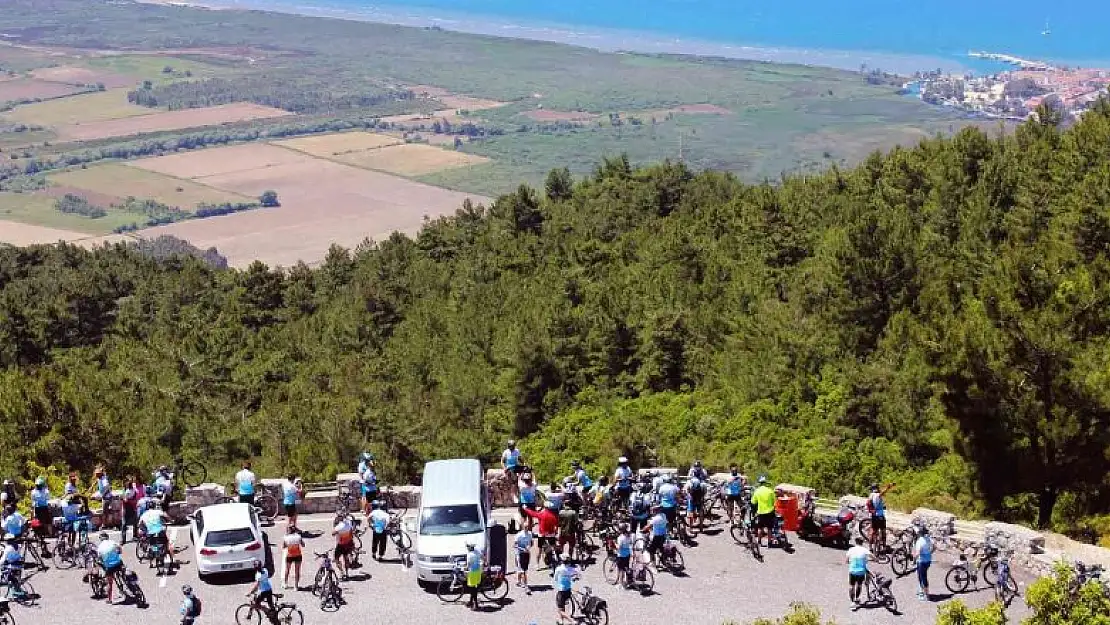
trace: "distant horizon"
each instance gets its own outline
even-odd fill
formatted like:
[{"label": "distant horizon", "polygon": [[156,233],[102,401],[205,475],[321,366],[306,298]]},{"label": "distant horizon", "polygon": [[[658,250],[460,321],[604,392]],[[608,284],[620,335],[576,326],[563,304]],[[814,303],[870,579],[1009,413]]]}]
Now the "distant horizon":
[{"label": "distant horizon", "polygon": [[[747,43],[711,37],[718,29],[704,36],[679,34],[705,24],[693,19],[690,24],[667,24],[677,32],[671,33],[645,28],[607,26],[603,18],[594,19],[599,24],[559,22],[559,16],[570,10],[561,6],[581,4],[588,0],[566,0],[558,5],[542,1],[528,10],[509,0],[389,0],[389,4],[369,3],[362,0],[316,0],[310,5],[297,0],[201,0],[181,2],[162,0],[137,0],[163,4],[186,4],[211,8],[255,10],[420,27],[435,27],[458,32],[562,43],[613,52],[665,53],[818,66],[858,72],[861,65],[903,75],[939,69],[948,73],[992,74],[1010,68],[1003,63],[967,56],[971,50],[1005,54],[1061,65],[1110,68],[1110,48],[1095,44],[1104,60],[1081,60],[1023,49],[1021,45],[997,46],[1005,38],[994,31],[978,46],[973,40],[963,48],[932,51],[885,51],[866,45],[849,48],[824,45],[835,41],[815,41],[813,46],[781,45],[770,43]],[[688,16],[695,17],[700,13],[689,10],[688,0],[648,0],[662,9],[686,8]],[[859,29],[874,36],[887,30],[879,23],[864,23]],[[764,40],[776,36],[793,42],[803,34],[759,32]],[[597,4],[617,7],[629,0],[603,0]],[[764,20],[781,27],[781,16],[769,16]],[[1026,47],[1049,45],[1025,37]],[[933,33],[944,42],[952,39],[947,32]],[[699,0],[711,8],[723,0]],[[1044,26],[1043,19],[1035,28],[1037,37],[1049,39],[1039,34]],[[759,21],[763,13],[751,12],[749,21]],[[809,4],[819,0],[798,0],[794,3]],[[1110,9],[1099,7],[1109,18]],[[1011,0],[1010,4],[1033,1]],[[577,15],[597,16],[584,11]],[[519,13],[528,11],[536,13],[524,16]]]}]

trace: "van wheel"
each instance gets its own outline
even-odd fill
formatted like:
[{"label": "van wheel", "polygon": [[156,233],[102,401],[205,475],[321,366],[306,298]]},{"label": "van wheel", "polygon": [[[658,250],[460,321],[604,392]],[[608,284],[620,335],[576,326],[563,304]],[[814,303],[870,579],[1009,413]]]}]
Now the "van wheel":
[{"label": "van wheel", "polygon": [[433,592],[437,589],[437,585],[419,578],[418,577],[417,582],[418,586],[423,590],[427,592]]}]

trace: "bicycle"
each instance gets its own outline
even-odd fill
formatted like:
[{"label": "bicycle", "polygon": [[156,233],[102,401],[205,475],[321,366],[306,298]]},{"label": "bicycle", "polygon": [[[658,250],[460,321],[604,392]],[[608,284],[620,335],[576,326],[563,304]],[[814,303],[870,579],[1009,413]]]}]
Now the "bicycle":
[{"label": "bicycle", "polygon": [[413,543],[411,537],[403,528],[403,520],[401,514],[393,514],[387,527],[387,534],[397,550],[403,565],[407,568],[412,566],[412,555]]},{"label": "bicycle", "polygon": [[202,463],[195,461],[186,462],[180,457],[176,457],[170,475],[171,479],[176,481],[178,477],[188,488],[194,488],[207,481],[208,472],[206,468]]},{"label": "bicycle", "polygon": [[1010,562],[1013,553],[1008,551],[998,558],[997,578],[995,586],[995,595],[997,599],[1004,607],[1008,607],[1012,601],[1018,594],[1018,587],[1011,573]]},{"label": "bicycle", "polygon": [[[440,581],[437,587],[437,596],[443,603],[457,603],[467,591],[467,575],[465,559],[460,558],[455,560],[451,574]],[[495,603],[500,603],[508,596],[509,586],[502,567],[496,566],[484,567],[478,590],[486,599]]]},{"label": "bicycle", "polygon": [[329,554],[325,553],[315,553],[316,558],[323,561],[320,569],[317,573],[312,590],[313,594],[319,597],[321,610],[327,612],[336,612],[345,602],[342,596],[342,591]]},{"label": "bicycle", "polygon": [[1089,566],[1077,561],[1073,566],[1074,574],[1069,584],[1068,593],[1069,597],[1073,600],[1078,599],[1080,591],[1089,582],[1093,582],[1099,585],[1104,593],[1110,596],[1110,592],[1102,579],[1104,568],[1100,565],[1093,565]]},{"label": "bicycle", "polygon": [[11,615],[9,600],[5,598],[0,598],[0,625],[15,625],[15,621],[14,616]]},{"label": "bicycle", "polygon": [[683,572],[685,568],[684,558],[682,553],[673,541],[667,540],[657,557],[658,568],[662,568],[673,574],[677,574]]},{"label": "bicycle", "polygon": [[888,579],[880,574],[868,571],[865,580],[865,585],[867,596],[867,600],[869,604],[878,604],[884,606],[893,614],[899,614],[897,601],[891,589],[892,580]]},{"label": "bicycle", "polygon": [[[303,625],[304,619],[303,614],[297,607],[297,603],[287,602],[277,603],[273,611],[261,605],[258,601],[257,593],[251,593],[249,601],[237,607],[235,614],[235,620],[238,625],[260,625],[263,614],[273,622],[282,625]],[[275,601],[283,598],[284,594],[273,594]]]},{"label": "bicycle", "polygon": [[166,572],[172,572],[174,566],[173,549],[168,545],[154,544],[147,533],[141,534],[136,542],[136,557],[139,563],[148,562],[150,567],[155,567],[158,575],[162,575]]},{"label": "bicycle", "polygon": [[[279,510],[279,503],[278,499],[269,493],[264,491],[256,494],[253,506],[261,521],[268,524],[272,524],[278,516]],[[235,503],[239,501],[238,495],[226,495],[220,499],[221,503]],[[228,492],[237,492],[237,487],[233,484],[228,486]]]},{"label": "bicycle", "polygon": [[82,562],[82,558],[86,547],[90,544],[88,517],[80,517],[73,521],[64,521],[60,524],[56,523],[55,527],[60,529],[59,537],[54,545],[53,560],[56,568],[63,569],[73,568]]},{"label": "bicycle", "polygon": [[87,567],[87,571],[82,581],[89,584],[93,599],[100,599],[107,596],[107,581],[100,566],[94,567]]},{"label": "bicycle", "polygon": [[[586,586],[580,591],[576,590],[572,592],[570,606],[570,614],[573,619],[587,625],[608,625],[609,619],[606,601],[594,595],[591,587]],[[577,615],[582,616],[580,620]]]},{"label": "bicycle", "polygon": [[653,591],[655,582],[655,577],[650,565],[651,557],[644,551],[642,542],[638,540],[640,548],[634,546],[633,553],[629,563],[629,578],[625,583],[625,589],[637,590],[642,594],[649,594]]},{"label": "bicycle", "polygon": [[762,561],[760,542],[757,531],[752,526],[754,521],[747,512],[747,505],[741,511],[739,520],[734,522],[730,528],[730,534],[735,542],[740,545],[746,547],[757,561]]},{"label": "bicycle", "polygon": [[18,565],[5,565],[3,570],[0,574],[0,585],[4,588],[2,597],[27,607],[34,606],[39,596],[28,580],[31,576],[23,576],[23,567]]},{"label": "bicycle", "polygon": [[19,551],[25,567],[33,566],[41,570],[48,569],[41,555],[43,552],[47,552],[45,540],[38,536],[29,535],[25,529],[24,534],[20,540],[19,547]]},{"label": "bicycle", "polygon": [[135,572],[122,566],[112,574],[115,584],[121,591],[126,598],[132,600],[139,606],[143,606],[147,605],[145,594],[139,585],[138,576]]},{"label": "bicycle", "polygon": [[[945,577],[945,584],[949,591],[955,594],[967,592],[969,587],[973,590],[978,589],[978,581],[980,577],[981,567],[983,562],[979,546],[972,546],[962,550],[951,566]],[[980,564],[973,564],[977,559]]]}]

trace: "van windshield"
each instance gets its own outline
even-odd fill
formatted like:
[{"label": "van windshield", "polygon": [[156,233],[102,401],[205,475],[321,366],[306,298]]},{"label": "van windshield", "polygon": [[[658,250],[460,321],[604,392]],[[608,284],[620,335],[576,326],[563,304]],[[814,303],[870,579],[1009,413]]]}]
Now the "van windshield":
[{"label": "van windshield", "polygon": [[429,507],[423,509],[419,531],[420,535],[437,536],[460,535],[477,533],[482,531],[478,506],[472,504],[468,505]]}]

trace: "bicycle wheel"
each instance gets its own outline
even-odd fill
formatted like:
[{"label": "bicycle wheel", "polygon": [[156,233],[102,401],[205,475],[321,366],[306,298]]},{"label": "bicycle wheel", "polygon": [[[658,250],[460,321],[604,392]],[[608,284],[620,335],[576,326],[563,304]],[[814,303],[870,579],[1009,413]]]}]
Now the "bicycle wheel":
[{"label": "bicycle wheel", "polygon": [[327,571],[324,569],[319,569],[316,573],[311,591],[313,595],[320,596],[324,586],[325,578]]},{"label": "bicycle wheel", "polygon": [[189,488],[194,488],[207,481],[207,469],[202,463],[195,461],[185,463],[181,468],[181,479]]},{"label": "bicycle wheel", "polygon": [[323,612],[334,612],[338,611],[342,603],[341,589],[337,586],[327,582],[327,587],[321,593],[320,607]]},{"label": "bicycle wheel", "polygon": [[750,535],[746,528],[741,524],[735,523],[730,526],[730,534],[736,543],[742,546],[747,546],[749,541]]},{"label": "bicycle wheel", "polygon": [[963,593],[967,591],[971,578],[970,572],[964,566],[959,566],[949,570],[945,577],[945,584],[949,591],[955,594]]},{"label": "bicycle wheel", "polygon": [[748,538],[748,547],[755,559],[761,561],[762,559],[761,548],[758,534],[753,533],[750,529],[747,530]]},{"label": "bicycle wheel", "polygon": [[260,625],[261,621],[261,612],[253,607],[249,602],[241,605],[236,609],[235,616],[235,620],[238,625]]},{"label": "bicycle wheel", "polygon": [[409,533],[402,531],[398,531],[393,537],[393,541],[399,552],[410,552],[413,548],[413,543]]},{"label": "bicycle wheel", "polygon": [[645,565],[640,570],[636,572],[634,579],[634,585],[641,593],[646,594],[653,591],[655,582],[655,578],[651,568]]},{"label": "bicycle wheel", "polygon": [[609,556],[602,562],[602,568],[603,576],[606,582],[612,585],[616,585],[619,581],[620,573],[615,556]]},{"label": "bicycle wheel", "polygon": [[276,498],[267,494],[263,494],[258,497],[255,504],[260,510],[260,516],[268,521],[272,521],[278,516],[278,502]]},{"label": "bicycle wheel", "polygon": [[15,620],[13,616],[9,613],[0,614],[0,625],[15,625]]},{"label": "bicycle wheel", "polygon": [[899,548],[891,557],[892,570],[896,576],[901,577],[909,574],[914,568],[915,563],[911,554]]},{"label": "bicycle wheel", "polygon": [[404,516],[404,515],[408,510],[408,506],[405,500],[397,493],[391,491],[387,491],[384,498],[388,507],[389,512],[394,515]]},{"label": "bicycle wheel", "polygon": [[863,537],[868,544],[871,544],[872,534],[871,519],[863,519],[858,524],[857,529],[857,533]]},{"label": "bicycle wheel", "polygon": [[465,590],[465,583],[460,577],[453,575],[440,581],[437,587],[437,595],[440,600],[446,603],[457,603],[462,597]]},{"label": "bicycle wheel", "polygon": [[999,583],[995,586],[996,590],[996,595],[1005,607],[1008,607],[1012,601],[1018,594],[1018,590],[1016,582],[1012,576],[1007,574],[1001,577]]},{"label": "bicycle wheel", "polygon": [[586,622],[592,625],[608,625],[609,621],[609,617],[607,607],[603,606],[596,606],[595,613],[587,618]]},{"label": "bicycle wheel", "polygon": [[68,540],[59,539],[58,543],[56,543],[53,555],[53,561],[55,568],[62,569],[69,569],[76,566],[75,554],[73,549]]},{"label": "bicycle wheel", "polygon": [[996,586],[998,579],[998,565],[996,561],[992,560],[982,564],[980,573],[982,578],[985,583],[991,586]]},{"label": "bicycle wheel", "polygon": [[8,595],[11,600],[23,606],[28,607],[36,605],[38,596],[34,588],[29,582],[24,581],[19,584],[22,595],[16,596],[13,593],[11,587],[8,588]]},{"label": "bicycle wheel", "polygon": [[503,577],[493,584],[483,584],[481,591],[482,595],[489,600],[498,603],[504,600],[507,596],[509,592],[509,582]]},{"label": "bicycle wheel", "polygon": [[145,540],[140,539],[136,542],[135,551],[136,558],[139,563],[143,563],[150,558],[150,544]]},{"label": "bicycle wheel", "polygon": [[282,625],[303,625],[304,620],[302,612],[294,605],[283,605],[277,610],[278,623]]},{"label": "bicycle wheel", "polygon": [[881,592],[881,597],[884,604],[887,609],[894,614],[898,614],[899,613],[897,601],[892,591],[888,588],[883,588]]},{"label": "bicycle wheel", "polygon": [[684,557],[681,551],[676,549],[672,556],[667,559],[667,568],[673,573],[678,573],[684,571],[685,569]]}]

